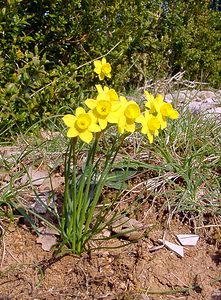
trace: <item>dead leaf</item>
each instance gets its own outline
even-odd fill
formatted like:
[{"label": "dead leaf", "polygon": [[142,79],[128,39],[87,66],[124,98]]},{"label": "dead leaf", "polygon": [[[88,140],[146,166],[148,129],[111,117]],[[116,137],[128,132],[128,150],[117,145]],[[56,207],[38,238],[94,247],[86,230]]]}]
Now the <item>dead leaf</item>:
[{"label": "dead leaf", "polygon": [[32,206],[34,210],[38,213],[43,214],[47,212],[48,208],[54,208],[55,204],[56,199],[57,201],[57,196],[52,194],[51,192],[44,192],[46,193],[41,193],[34,196],[34,203]]},{"label": "dead leaf", "polygon": [[46,178],[43,182],[39,187],[39,190],[40,192],[51,191],[53,190],[54,191],[56,190],[64,184],[64,178],[59,176],[51,176],[51,178]]},{"label": "dead leaf", "polygon": [[160,245],[158,246],[154,246],[149,248],[149,251],[152,252],[157,251],[163,248],[164,246],[165,245]]},{"label": "dead leaf", "polygon": [[21,154],[22,153],[22,149],[18,148],[20,147],[14,146],[3,146],[5,147],[0,147],[0,155],[6,157],[6,158],[8,157],[12,157],[14,155],[16,156],[17,154],[17,156]]},{"label": "dead leaf", "polygon": [[125,217],[123,217],[118,220],[112,223],[112,230],[113,232],[118,234],[122,237],[124,237],[130,240],[131,241],[136,240],[142,237],[144,233],[144,228],[143,224],[136,220],[131,218]]},{"label": "dead leaf", "polygon": [[151,300],[149,296],[142,293],[141,295],[140,293],[140,300]]},{"label": "dead leaf", "polygon": [[111,233],[109,230],[105,229],[101,232],[101,233],[103,237],[110,237]]},{"label": "dead leaf", "polygon": [[53,227],[46,225],[46,227],[42,227],[44,226],[38,228],[39,233],[43,234],[54,235],[58,235],[59,237],[60,233],[59,230]]},{"label": "dead leaf", "polygon": [[36,241],[37,243],[42,244],[42,249],[46,251],[50,251],[53,245],[54,246],[57,242],[57,240],[56,236],[49,234],[41,234],[37,237]]},{"label": "dead leaf", "polygon": [[44,140],[52,140],[60,135],[60,132],[55,131],[55,132],[48,130],[47,131],[42,128],[40,130],[40,137]]},{"label": "dead leaf", "polygon": [[33,169],[31,166],[28,171],[28,174],[25,174],[21,179],[21,183],[24,184],[30,181],[31,179],[32,184],[36,186],[43,184],[44,180],[49,176],[47,171],[45,170],[43,170]]}]

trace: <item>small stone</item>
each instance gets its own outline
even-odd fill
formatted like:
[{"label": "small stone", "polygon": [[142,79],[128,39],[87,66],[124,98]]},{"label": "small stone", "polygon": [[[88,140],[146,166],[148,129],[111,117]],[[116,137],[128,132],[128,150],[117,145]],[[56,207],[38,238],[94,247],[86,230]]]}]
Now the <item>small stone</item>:
[{"label": "small stone", "polygon": [[221,107],[215,107],[217,108],[211,108],[209,111],[208,109],[208,114],[221,114]]},{"label": "small stone", "polygon": [[197,96],[201,98],[203,100],[210,98],[215,98],[216,96],[214,92],[210,91],[200,91]]},{"label": "small stone", "polygon": [[212,292],[210,300],[220,300],[221,298],[221,290],[219,289],[217,289]]}]

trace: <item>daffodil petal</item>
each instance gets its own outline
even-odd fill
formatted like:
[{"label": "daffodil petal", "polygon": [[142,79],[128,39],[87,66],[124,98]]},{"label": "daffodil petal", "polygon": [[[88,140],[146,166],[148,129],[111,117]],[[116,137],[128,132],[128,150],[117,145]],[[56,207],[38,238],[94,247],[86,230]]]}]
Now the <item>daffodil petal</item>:
[{"label": "daffodil petal", "polygon": [[88,130],[92,132],[100,132],[101,130],[100,126],[97,124],[92,123],[89,127]]},{"label": "daffodil petal", "polygon": [[128,102],[126,98],[127,97],[121,96],[120,97],[120,101],[122,105],[126,105]]},{"label": "daffodil petal", "polygon": [[106,93],[102,92],[104,93],[99,93],[96,99],[99,100],[103,100],[110,101],[110,96]]},{"label": "daffodil petal", "polygon": [[155,98],[155,101],[159,104],[163,104],[164,103],[164,99],[162,95],[161,94],[157,94]]},{"label": "daffodil petal", "polygon": [[142,123],[144,120],[145,119],[143,115],[141,113],[141,115],[137,117],[135,121],[138,123]]},{"label": "daffodil petal", "polygon": [[179,112],[175,110],[172,110],[169,116],[169,118],[173,119],[177,119],[179,116]]},{"label": "daffodil petal", "polygon": [[167,121],[166,120],[162,120],[161,124],[161,128],[162,130],[166,128],[167,126]]},{"label": "daffodil petal", "polygon": [[131,132],[131,133],[135,131],[135,123],[131,124],[126,124],[125,127],[126,131]]},{"label": "daffodil petal", "polygon": [[101,73],[98,75],[100,80],[102,81],[104,79],[105,75],[104,73]]},{"label": "daffodil petal", "polygon": [[101,68],[96,68],[95,67],[94,72],[99,75],[101,71]]},{"label": "daffodil petal", "polygon": [[99,84],[100,85],[96,85],[96,90],[97,88],[98,93],[104,93],[102,86]]},{"label": "daffodil petal", "polygon": [[116,91],[112,88],[111,88],[108,93],[110,97],[111,101],[116,101],[117,103],[118,99],[118,95]]},{"label": "daffodil petal", "polygon": [[88,114],[91,118],[92,123],[96,123],[97,122],[97,118],[94,114],[94,110],[93,112],[92,110],[88,112]]},{"label": "daffodil petal", "polygon": [[119,112],[110,112],[107,118],[107,120],[108,122],[113,124],[117,124],[122,114],[121,112],[117,113]]},{"label": "daffodil petal", "polygon": [[126,120],[125,116],[122,116],[119,120],[118,125],[118,129],[120,133],[123,133],[125,129]]},{"label": "daffodil petal", "polygon": [[143,125],[143,126],[141,130],[142,135],[143,134],[147,134],[147,126]]},{"label": "daffodil petal", "polygon": [[101,68],[101,64],[102,66],[101,61],[97,60],[96,60],[92,63],[94,63],[95,68]]},{"label": "daffodil petal", "polygon": [[76,117],[74,115],[68,114],[64,116],[63,119],[64,122],[66,126],[70,127],[74,126],[76,119]]},{"label": "daffodil petal", "polygon": [[105,119],[99,119],[98,122],[100,126],[100,127],[102,130],[106,128],[107,126],[107,120]]},{"label": "daffodil petal", "polygon": [[89,98],[85,100],[85,102],[86,106],[90,108],[90,109],[94,109],[96,106],[96,100]]},{"label": "daffodil petal", "polygon": [[112,104],[112,109],[110,109],[114,112],[120,109],[121,107],[121,103],[117,101],[113,101]]},{"label": "daffodil petal", "polygon": [[105,85],[103,89],[104,93],[108,93],[109,92],[109,88],[106,86]]},{"label": "daffodil petal", "polygon": [[156,129],[154,133],[154,136],[158,136],[159,134],[159,130]]},{"label": "daffodil petal", "polygon": [[150,93],[148,91],[144,91],[144,93],[146,97],[147,101],[153,101],[154,100],[154,96]]},{"label": "daffodil petal", "polygon": [[93,135],[90,131],[86,130],[86,131],[79,133],[79,136],[81,140],[87,143],[90,143],[93,137]]},{"label": "daffodil petal", "polygon": [[85,113],[86,113],[84,109],[85,108],[79,107],[77,108],[75,114],[76,112],[76,116],[77,118],[80,114]]},{"label": "daffodil petal", "polygon": [[79,134],[79,133],[76,129],[75,127],[70,127],[67,132],[67,137],[71,138],[74,137],[78,136]]},{"label": "daffodil petal", "polygon": [[148,130],[147,135],[148,139],[150,143],[153,143],[153,136]]}]

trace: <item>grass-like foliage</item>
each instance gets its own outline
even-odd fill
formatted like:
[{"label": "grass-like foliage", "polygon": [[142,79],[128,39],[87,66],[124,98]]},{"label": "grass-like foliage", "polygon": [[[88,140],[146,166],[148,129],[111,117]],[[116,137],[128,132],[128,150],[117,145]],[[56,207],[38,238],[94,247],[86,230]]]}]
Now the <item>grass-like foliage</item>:
[{"label": "grass-like foliage", "polygon": [[[10,142],[18,146],[15,152],[8,157],[4,152],[6,144],[2,144],[0,163],[2,184],[0,188],[1,200],[1,216],[12,219],[14,214],[23,215],[32,225],[34,229],[38,231],[36,218],[57,229],[60,235],[59,248],[67,247],[70,251],[79,255],[90,246],[90,241],[98,237],[103,230],[110,227],[113,222],[120,219],[123,214],[119,209],[120,192],[108,197],[107,192],[107,187],[115,188],[121,191],[125,186],[125,182],[131,175],[147,172],[149,176],[141,177],[143,181],[140,195],[146,194],[142,201],[151,201],[159,207],[163,206],[169,214],[180,213],[182,217],[194,220],[194,226],[208,224],[210,218],[204,219],[205,215],[214,218],[220,217],[220,170],[221,166],[220,131],[220,121],[212,115],[191,115],[185,107],[179,107],[179,113],[159,95],[154,96],[145,90],[146,102],[130,100],[123,96],[118,94],[116,90],[106,85],[98,84],[92,98],[87,98],[70,114],[54,116],[41,121],[32,126],[28,133]],[[53,199],[53,205],[43,202],[36,187],[32,182],[31,176],[28,177],[29,183],[21,181],[25,174],[29,174],[29,166],[36,166],[47,165],[49,177],[53,181],[53,174],[64,162],[64,171],[60,170],[64,175],[64,192],[61,203],[56,202],[56,194],[52,188],[49,200]],[[106,77],[112,78],[112,67],[105,59],[95,61],[93,67],[97,77],[104,82]],[[33,190],[35,202],[40,202],[50,217],[37,213],[26,199]],[[48,140],[39,135],[40,129],[48,125],[51,135]],[[142,205],[138,198],[134,200],[137,207]],[[168,123],[168,119],[177,119]],[[7,174],[8,180],[4,179]],[[108,239],[115,237],[111,235]]]},{"label": "grass-like foliage", "polygon": [[173,172],[177,178],[177,184],[174,184],[174,190],[165,191],[170,204],[177,211],[184,212],[191,212],[201,219],[206,213],[211,216],[220,216],[220,178],[221,156],[221,148],[220,141],[221,137],[220,130],[221,124],[218,115],[213,115],[206,114],[197,116],[184,111],[182,116],[175,124],[171,124],[167,133],[166,139],[160,139],[155,151],[164,161],[165,170],[169,172]]}]

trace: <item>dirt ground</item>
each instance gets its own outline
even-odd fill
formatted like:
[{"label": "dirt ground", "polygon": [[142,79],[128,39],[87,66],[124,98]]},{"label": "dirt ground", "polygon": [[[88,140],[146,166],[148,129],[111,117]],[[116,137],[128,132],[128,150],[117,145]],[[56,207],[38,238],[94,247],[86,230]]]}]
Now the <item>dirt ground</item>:
[{"label": "dirt ground", "polygon": [[[202,235],[195,247],[186,247],[184,257],[179,257],[174,253],[165,248],[151,252],[150,250],[158,239],[162,237],[162,228],[156,227],[152,230],[142,239],[125,247],[114,249],[100,249],[77,257],[73,255],[67,255],[58,259],[53,259],[53,251],[47,252],[41,249],[41,245],[36,243],[36,235],[29,230],[25,225],[14,224],[5,224],[1,221],[1,226],[5,231],[1,244],[0,300],[19,299],[33,299],[37,300],[64,299],[106,299],[110,300],[117,299],[158,300],[162,299],[167,300],[177,299],[182,300],[221,300],[221,254],[215,244],[209,244]],[[170,225],[170,229],[167,235],[167,240],[174,241],[173,234],[190,232],[189,227],[174,219]],[[126,242],[118,239],[111,241],[111,246],[118,246]]]},{"label": "dirt ground", "polygon": [[[82,300],[115,300],[198,300],[221,300],[221,249],[220,245],[221,237],[219,223],[207,222],[215,225],[210,228],[203,228],[197,231],[200,237],[195,247],[184,247],[184,257],[180,257],[175,253],[165,248],[160,248],[158,240],[164,238],[172,243],[176,241],[175,234],[194,233],[194,227],[191,220],[178,215],[169,218],[168,211],[161,208],[165,200],[160,197],[153,206],[153,201],[142,194],[142,188],[135,191],[126,193],[119,203],[119,210],[127,208],[128,213],[143,225],[146,230],[138,241],[122,247],[129,242],[121,237],[99,243],[99,249],[85,253],[80,257],[71,254],[60,257],[54,257],[53,250],[44,251],[41,244],[37,243],[37,235],[20,218],[10,223],[7,218],[0,218],[0,300],[53,300],[67,300],[71,299]],[[135,183],[137,188],[142,181],[140,176]],[[97,248],[99,242],[92,242],[91,247]],[[32,193],[28,189],[25,198]],[[140,200],[142,205],[137,206]],[[41,183],[38,188],[43,188]]]}]

